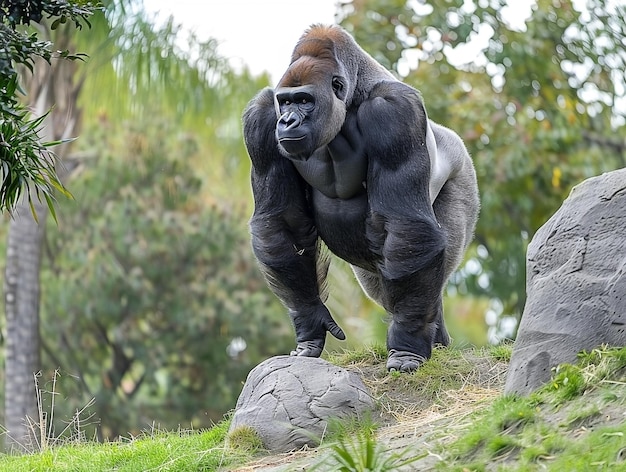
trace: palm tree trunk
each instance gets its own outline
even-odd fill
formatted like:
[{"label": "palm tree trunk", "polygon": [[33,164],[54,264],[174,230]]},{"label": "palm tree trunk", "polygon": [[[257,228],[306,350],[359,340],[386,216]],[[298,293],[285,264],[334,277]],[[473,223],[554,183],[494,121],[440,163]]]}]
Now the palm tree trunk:
[{"label": "palm tree trunk", "polygon": [[15,216],[9,224],[4,290],[5,296],[6,322],[5,391],[5,415],[7,432],[5,442],[6,449],[13,449],[17,447],[30,451],[36,446],[37,436],[35,426],[39,423],[34,376],[40,368],[39,311],[40,288],[39,273],[46,215],[45,207],[38,202],[36,210],[39,217],[39,224],[34,220],[27,202],[22,201],[19,206]]}]

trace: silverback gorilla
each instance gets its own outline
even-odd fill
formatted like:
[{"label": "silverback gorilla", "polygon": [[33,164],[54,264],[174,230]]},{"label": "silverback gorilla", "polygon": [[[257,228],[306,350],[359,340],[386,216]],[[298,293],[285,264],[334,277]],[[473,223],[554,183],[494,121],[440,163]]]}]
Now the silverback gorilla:
[{"label": "silverback gorilla", "polygon": [[274,90],[266,88],[250,101],[243,115],[245,141],[252,163],[251,179],[255,208],[250,224],[253,251],[269,285],[287,308],[295,328],[297,346],[292,355],[319,357],[323,349],[327,330],[341,341],[346,337],[325,306],[325,281],[330,260],[322,254],[321,240],[332,253],[350,263],[364,291],[391,315],[387,338],[388,370],[413,371],[429,358],[434,344],[449,344],[442,311],[443,288],[452,272],[457,268],[474,231],[479,205],[474,167],[461,139],[453,131],[429,121],[419,92],[398,80],[356,44],[352,37],[339,26],[315,25],[305,32],[294,49],[290,65]]}]

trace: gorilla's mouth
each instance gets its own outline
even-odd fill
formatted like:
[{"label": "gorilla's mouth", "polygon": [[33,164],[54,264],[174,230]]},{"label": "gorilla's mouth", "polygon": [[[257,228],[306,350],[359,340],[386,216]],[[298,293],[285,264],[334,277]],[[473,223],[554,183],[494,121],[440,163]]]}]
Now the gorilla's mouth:
[{"label": "gorilla's mouth", "polygon": [[303,135],[301,136],[282,136],[279,140],[280,146],[289,158],[300,160],[305,160],[308,156],[307,135]]},{"label": "gorilla's mouth", "polygon": [[299,136],[280,136],[279,141],[280,145],[290,154],[295,154],[301,152],[306,146],[306,141],[307,135],[303,135]]},{"label": "gorilla's mouth", "polygon": [[285,136],[280,138],[279,141],[281,144],[285,141],[300,141],[306,138],[306,135],[302,135],[302,136],[293,137],[289,137]]}]

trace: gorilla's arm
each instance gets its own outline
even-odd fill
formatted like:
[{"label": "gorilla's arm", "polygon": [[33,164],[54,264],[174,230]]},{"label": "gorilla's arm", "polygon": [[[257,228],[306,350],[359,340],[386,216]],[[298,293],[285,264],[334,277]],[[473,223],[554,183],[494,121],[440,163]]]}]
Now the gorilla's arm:
[{"label": "gorilla's arm", "polygon": [[446,238],[433,213],[430,195],[430,159],[427,147],[427,117],[417,91],[399,82],[381,82],[373,88],[368,100],[361,105],[358,112],[359,129],[369,131],[363,134],[369,161],[367,188],[371,214],[368,221],[368,238],[379,258],[378,269],[380,273],[383,304],[394,317],[388,332],[387,345],[390,352],[388,369],[412,370],[431,355],[431,348],[442,314],[442,286],[444,282],[443,262]]},{"label": "gorilla's arm", "polygon": [[340,339],[345,339],[344,333],[331,317],[320,296],[320,287],[327,270],[327,265],[318,268],[319,250],[317,232],[306,200],[306,185],[289,160],[281,155],[277,148],[275,136],[276,117],[272,90],[268,88],[260,92],[250,103],[244,113],[243,119],[245,140],[252,162],[252,175],[251,179],[255,208],[250,224],[253,250],[270,287],[288,309],[296,330],[297,349],[291,354],[318,357],[321,353],[325,342],[326,330]]}]

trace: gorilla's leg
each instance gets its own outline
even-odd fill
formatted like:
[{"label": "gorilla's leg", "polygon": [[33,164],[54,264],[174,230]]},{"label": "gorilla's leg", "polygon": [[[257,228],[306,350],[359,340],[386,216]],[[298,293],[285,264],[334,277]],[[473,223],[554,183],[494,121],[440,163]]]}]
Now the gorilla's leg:
[{"label": "gorilla's leg", "polygon": [[387,333],[387,346],[389,353],[387,364],[388,370],[413,371],[431,357],[433,346],[437,340],[438,332],[441,337],[445,331],[443,325],[441,287],[443,280],[441,268],[443,256],[433,257],[431,266],[422,269],[400,280],[396,279],[383,278],[387,302],[385,307],[392,317]]},{"label": "gorilla's leg", "polygon": [[[381,284],[381,279],[379,275],[358,267],[352,266],[353,271],[360,285],[367,296],[380,305],[384,306],[383,296]],[[443,310],[441,310],[434,323],[435,327],[435,332],[433,340],[434,344],[438,344],[446,346],[450,343],[450,338],[446,328],[443,316]]]},{"label": "gorilla's leg", "polygon": [[[392,360],[388,365],[389,369],[408,371],[413,370],[427,359],[426,354],[430,352],[428,347],[434,344],[448,345],[450,340],[443,319],[443,311],[439,309],[434,321],[421,337],[407,334],[415,330],[416,325],[412,323],[405,327],[391,320],[388,332],[387,344],[397,348],[390,351],[390,356]],[[355,266],[352,266],[353,270],[362,288],[369,297],[382,306],[388,306],[383,299],[382,281],[380,275]],[[416,354],[412,352],[396,349],[403,345],[412,350],[420,350],[424,355]]]},{"label": "gorilla's leg", "polygon": [[438,316],[435,322],[435,333],[433,343],[436,345],[448,346],[450,342],[450,337],[447,330],[445,326],[445,322],[443,316],[443,309]]},{"label": "gorilla's leg", "polygon": [[[464,253],[473,233],[479,207],[473,168],[458,174],[443,187],[433,207],[438,222],[445,236],[445,248],[442,267],[443,276],[440,291],[441,295],[432,309],[436,312],[430,323],[429,316],[414,318],[406,325],[396,322],[397,315],[389,328],[387,344],[391,348],[387,366],[389,370],[412,371],[431,356],[431,347],[437,344],[448,345],[450,340],[443,317],[442,298],[443,289],[452,273],[462,261]],[[428,284],[424,277],[429,278],[426,271],[412,279],[422,291],[437,290],[436,284],[427,289]],[[421,304],[423,299],[418,296],[412,299]],[[401,349],[394,347],[403,345],[408,347]],[[426,313],[433,313],[427,309]]]}]

